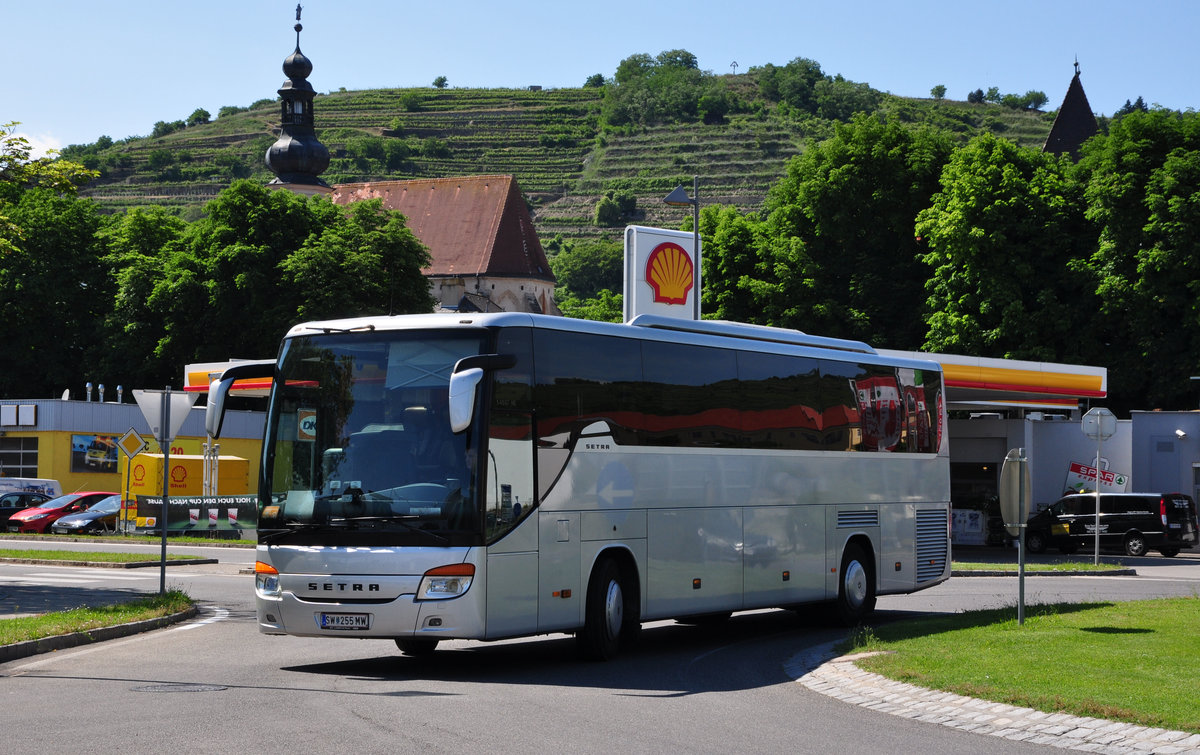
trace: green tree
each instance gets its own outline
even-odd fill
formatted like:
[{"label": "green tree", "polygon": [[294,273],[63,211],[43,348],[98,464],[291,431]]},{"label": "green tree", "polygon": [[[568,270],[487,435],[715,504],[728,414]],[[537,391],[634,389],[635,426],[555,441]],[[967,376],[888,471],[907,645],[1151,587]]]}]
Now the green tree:
[{"label": "green tree", "polygon": [[447,88],[448,84],[448,78],[442,75],[439,75],[433,80],[432,85],[435,88],[439,89],[443,89]]},{"label": "green tree", "polygon": [[560,301],[555,300],[564,316],[574,318],[605,322],[623,322],[623,295],[604,288],[595,297],[588,299],[580,299],[576,297],[567,297]]},{"label": "green tree", "polygon": [[236,181],[205,207],[206,217],[182,228],[157,214],[128,215],[105,234],[118,283],[115,300],[120,311],[137,326],[126,328],[126,343],[135,338],[153,353],[136,367],[147,374],[190,362],[224,360],[231,354],[271,355],[285,331],[300,319],[431,311],[432,301],[421,269],[428,264],[427,252],[406,227],[402,214],[383,210],[379,200],[340,207],[323,198],[306,198],[287,191],[272,191],[251,181]]},{"label": "green tree", "polygon": [[866,84],[848,81],[839,75],[831,79],[819,81],[814,86],[814,98],[816,102],[816,114],[823,118],[834,120],[849,120],[857,113],[869,113],[878,108],[883,95]]},{"label": "green tree", "polygon": [[925,346],[927,350],[981,356],[1048,361],[1074,361],[1096,357],[1091,335],[1098,304],[1086,262],[1096,238],[1083,217],[1082,186],[1071,178],[1071,160],[1024,148],[990,134],[980,135],[954,153],[941,176],[942,189],[933,199],[930,207],[918,215],[917,230],[928,250],[922,259],[933,269],[929,285],[929,328]]},{"label": "green tree", "polygon": [[1102,317],[1097,318],[1113,368],[1110,378],[1110,391],[1122,406],[1149,406],[1178,409],[1196,405],[1190,378],[1200,367],[1200,316],[1188,292],[1195,288],[1197,259],[1200,255],[1200,221],[1195,208],[1200,205],[1200,194],[1197,190],[1197,154],[1200,150],[1200,114],[1155,109],[1145,112],[1135,110],[1112,122],[1109,132],[1086,143],[1078,168],[1086,185],[1087,216],[1099,227],[1099,245],[1090,263],[1097,281]]},{"label": "green tree", "polygon": [[598,226],[611,226],[618,225],[621,221],[622,217],[619,205],[612,196],[606,194],[599,199],[595,206],[593,220],[594,224]]},{"label": "green tree", "polygon": [[173,163],[175,159],[174,153],[170,150],[166,149],[154,149],[149,152],[147,156],[147,165],[151,170],[160,171]]},{"label": "green tree", "polygon": [[15,200],[19,192],[27,188],[42,187],[63,194],[75,194],[79,188],[96,178],[97,172],[71,160],[57,159],[53,151],[40,158],[32,158],[33,148],[26,138],[15,133],[19,122],[14,121],[0,124],[0,200]]},{"label": "green tree", "polygon": [[101,264],[96,234],[102,221],[94,202],[46,188],[26,188],[11,202],[0,202],[5,221],[0,233],[6,242],[0,250],[0,342],[4,343],[5,367],[0,372],[0,397],[49,397],[59,395],[64,387],[77,386],[103,353],[102,326],[111,296],[106,267]]},{"label": "green tree", "polygon": [[[923,288],[929,272],[917,259],[920,248],[913,231],[914,219],[938,188],[937,178],[954,145],[946,133],[925,129],[914,130],[876,116],[858,115],[850,123],[835,125],[833,136],[789,161],[787,175],[770,190],[761,227],[737,230],[735,250],[719,254],[725,271],[719,284],[706,277],[706,287],[715,287],[723,312],[760,311],[756,321],[825,335],[866,340],[878,347],[914,349],[923,341]],[[753,268],[744,247],[751,238],[762,258]],[[741,304],[735,300],[746,291],[753,298]]]},{"label": "green tree", "polygon": [[114,290],[112,305],[105,318],[105,351],[101,363],[104,375],[121,376],[125,385],[169,385],[179,375],[179,366],[162,358],[160,347],[165,334],[160,312],[150,307],[157,287],[164,284],[164,269],[187,227],[187,223],[164,208],[154,206],[146,208],[133,208],[118,216],[97,234],[105,249],[104,264],[111,274]]},{"label": "green tree", "polygon": [[585,88],[599,88],[605,86],[605,79],[602,73],[596,73],[587,78],[583,86]]},{"label": "green tree", "polygon": [[817,61],[805,58],[795,58],[782,68],[768,63],[760,68],[752,68],[751,72],[757,80],[760,93],[766,100],[782,103],[804,112],[815,113],[817,106],[815,89],[818,82],[828,80]]},{"label": "green tree", "polygon": [[768,257],[759,253],[764,244],[757,237],[762,228],[758,215],[753,213],[744,215],[735,208],[729,206],[709,205],[702,208],[700,217],[703,275],[702,310],[718,319],[746,322],[764,322],[761,304],[756,298],[756,286],[761,287],[763,278],[774,278]]},{"label": "green tree", "polygon": [[700,100],[709,94],[706,104],[711,117],[720,118],[729,109],[728,96],[712,91],[720,88],[720,82],[710,73],[699,70],[696,56],[685,50],[667,50],[653,58],[644,53],[632,55],[619,63],[612,86],[606,86],[602,106],[602,120],[608,126],[645,125],[681,121],[694,121],[700,117]]},{"label": "green tree", "polygon": [[187,125],[181,120],[170,122],[160,121],[155,123],[152,130],[151,137],[161,137],[183,129]]},{"label": "green tree", "polygon": [[933,87],[930,92],[933,99],[940,101],[945,97],[947,89],[945,85],[940,84]]},{"label": "green tree", "polygon": [[211,119],[211,114],[206,110],[202,108],[196,108],[186,120],[187,127],[209,123]]},{"label": "green tree", "polygon": [[618,291],[623,287],[623,272],[624,250],[620,243],[606,240],[565,242],[560,250],[550,261],[552,272],[557,280],[556,300],[572,297],[582,300],[596,298],[603,289]]},{"label": "green tree", "polygon": [[316,319],[377,314],[402,314],[430,312],[435,304],[421,270],[431,262],[428,251],[407,227],[402,214],[382,208],[382,200],[375,199],[351,204],[344,218],[309,237],[299,249],[279,263],[284,281],[304,295],[297,309],[297,319]]},{"label": "green tree", "polygon": [[1048,97],[1044,92],[1037,90],[1028,90],[1023,97],[1023,104],[1026,109],[1040,110],[1048,101]]}]

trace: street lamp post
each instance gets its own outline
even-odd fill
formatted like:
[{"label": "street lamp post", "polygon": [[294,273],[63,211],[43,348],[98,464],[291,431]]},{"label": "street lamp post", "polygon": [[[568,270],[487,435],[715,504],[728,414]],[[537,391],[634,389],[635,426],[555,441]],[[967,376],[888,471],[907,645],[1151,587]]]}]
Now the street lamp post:
[{"label": "street lamp post", "polygon": [[[691,206],[693,210],[693,247],[692,252],[695,267],[694,278],[698,279],[699,273],[699,211],[700,203],[698,193],[698,176],[693,175],[693,191],[690,198],[682,185],[678,186],[663,199],[664,203],[670,206],[679,207]],[[699,286],[694,286],[693,318],[700,320],[700,293]]]}]

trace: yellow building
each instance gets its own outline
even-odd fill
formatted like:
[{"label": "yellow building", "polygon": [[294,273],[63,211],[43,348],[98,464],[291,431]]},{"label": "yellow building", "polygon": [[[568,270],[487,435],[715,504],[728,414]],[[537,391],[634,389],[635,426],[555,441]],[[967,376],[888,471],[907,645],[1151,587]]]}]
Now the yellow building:
[{"label": "yellow building", "polygon": [[[144,453],[161,453],[137,404],[60,399],[0,401],[0,476],[58,479],[64,492],[89,491],[127,492],[127,450],[136,450],[138,439],[128,434],[133,431],[145,442]],[[245,469],[234,472],[234,479],[244,478],[251,489],[256,484],[261,447],[261,439],[265,418],[262,412],[230,411],[226,417],[219,449],[221,456],[239,457],[247,463]],[[201,456],[205,441],[203,407],[193,407],[168,452],[173,456]]]}]

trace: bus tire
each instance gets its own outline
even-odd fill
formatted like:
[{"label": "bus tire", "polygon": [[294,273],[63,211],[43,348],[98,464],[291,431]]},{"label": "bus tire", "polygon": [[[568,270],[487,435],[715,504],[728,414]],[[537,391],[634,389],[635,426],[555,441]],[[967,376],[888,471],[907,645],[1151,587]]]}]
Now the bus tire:
[{"label": "bus tire", "polygon": [[428,656],[434,652],[439,642],[437,639],[417,638],[395,638],[395,643],[399,650],[405,655],[415,657]]},{"label": "bus tire", "polygon": [[846,626],[853,626],[858,624],[874,610],[876,602],[875,582],[873,564],[867,557],[863,548],[856,543],[850,543],[845,549],[841,563],[838,594],[836,605],[838,619]]},{"label": "bus tire", "polygon": [[638,606],[617,562],[610,558],[604,558],[596,566],[589,581],[585,609],[585,625],[576,635],[577,646],[580,656],[588,660],[607,661],[615,657],[621,646],[629,644],[635,637],[640,626]]}]

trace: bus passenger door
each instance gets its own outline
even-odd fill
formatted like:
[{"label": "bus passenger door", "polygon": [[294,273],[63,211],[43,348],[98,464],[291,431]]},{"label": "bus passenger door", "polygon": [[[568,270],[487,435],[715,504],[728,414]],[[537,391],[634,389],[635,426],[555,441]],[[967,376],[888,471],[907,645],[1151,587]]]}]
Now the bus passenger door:
[{"label": "bus passenger door", "polygon": [[486,634],[488,639],[529,633],[537,629],[538,594],[538,547],[537,516],[531,516],[536,498],[534,481],[532,423],[529,414],[496,411],[490,417],[487,461],[485,531],[488,544],[486,588],[487,620]]}]

